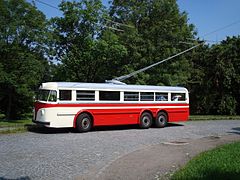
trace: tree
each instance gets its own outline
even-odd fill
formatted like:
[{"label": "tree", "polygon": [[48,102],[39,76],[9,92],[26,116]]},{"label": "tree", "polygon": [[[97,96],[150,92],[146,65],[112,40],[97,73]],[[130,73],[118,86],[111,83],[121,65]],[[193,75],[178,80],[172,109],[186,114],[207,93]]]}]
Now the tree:
[{"label": "tree", "polygon": [[7,119],[14,119],[24,112],[29,112],[31,110],[34,93],[33,89],[36,88],[45,76],[45,72],[48,67],[48,63],[44,55],[46,52],[46,45],[45,43],[49,37],[47,33],[47,26],[45,16],[32,5],[23,0],[16,1],[14,0],[1,0],[0,3],[0,78],[0,107],[6,116]]},{"label": "tree", "polygon": [[240,47],[240,36],[236,37],[229,37],[225,40],[218,44],[212,46],[199,49],[199,52],[194,55],[196,55],[193,61],[194,71],[196,73],[192,73],[191,82],[197,79],[197,83],[190,85],[192,100],[192,112],[199,114],[221,114],[232,115],[239,114],[240,100],[239,96],[240,94],[239,88],[240,82],[240,55],[239,51]]},{"label": "tree", "polygon": [[56,40],[52,43],[55,51],[55,57],[60,61],[59,68],[56,72],[64,72],[65,76],[62,76],[62,80],[69,81],[94,82],[101,82],[108,78],[112,77],[114,71],[121,59],[126,53],[125,47],[120,44],[118,38],[115,34],[103,27],[103,23],[105,16],[107,16],[106,12],[100,0],[85,0],[78,2],[62,2],[59,7],[63,12],[63,17],[57,17],[52,19],[51,29]]},{"label": "tree", "polygon": [[[187,20],[187,15],[185,12],[181,13],[175,0],[153,0],[139,1],[133,0],[125,1],[113,0],[110,15],[116,22],[122,23],[129,26],[124,26],[120,27],[125,31],[118,33],[121,43],[128,49],[128,54],[124,69],[126,74],[133,71],[162,60],[185,49],[190,47],[180,43],[181,41],[185,41],[190,38],[193,38],[194,34],[194,29],[193,25],[188,25]],[[135,77],[135,79],[131,79],[127,82],[131,82],[141,84],[175,85],[182,84],[186,84],[187,80],[190,75],[189,67],[191,68],[188,60],[183,55],[169,62],[157,67],[151,69]]]}]

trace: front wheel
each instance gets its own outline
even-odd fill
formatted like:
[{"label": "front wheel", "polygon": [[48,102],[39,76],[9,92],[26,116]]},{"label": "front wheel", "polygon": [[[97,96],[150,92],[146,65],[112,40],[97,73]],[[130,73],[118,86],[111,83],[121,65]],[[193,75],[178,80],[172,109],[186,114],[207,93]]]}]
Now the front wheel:
[{"label": "front wheel", "polygon": [[164,112],[159,112],[156,118],[156,122],[155,123],[156,127],[162,128],[166,126],[168,122],[168,117],[166,113]]},{"label": "front wheel", "polygon": [[145,112],[141,115],[140,120],[140,128],[145,129],[149,128],[152,124],[152,115],[150,113],[146,112]]},{"label": "front wheel", "polygon": [[77,122],[76,127],[79,133],[80,132],[87,132],[91,130],[92,126],[92,120],[90,116],[88,114],[84,113],[80,115],[79,115],[77,119]]}]

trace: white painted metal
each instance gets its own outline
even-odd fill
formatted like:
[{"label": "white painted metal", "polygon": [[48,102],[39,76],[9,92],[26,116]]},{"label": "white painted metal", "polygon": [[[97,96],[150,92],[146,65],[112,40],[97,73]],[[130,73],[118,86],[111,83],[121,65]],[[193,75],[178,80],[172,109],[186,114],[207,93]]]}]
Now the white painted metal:
[{"label": "white painted metal", "polygon": [[142,92],[146,91],[151,92],[157,91],[162,92],[170,92],[168,91],[175,92],[187,92],[187,89],[183,87],[163,86],[142,85],[123,85],[104,83],[87,83],[69,82],[46,82],[48,83],[43,83],[40,89],[49,89],[53,90],[62,89],[76,89],[80,90],[82,89],[87,90],[85,89],[94,90],[106,90],[125,91],[138,91]]}]

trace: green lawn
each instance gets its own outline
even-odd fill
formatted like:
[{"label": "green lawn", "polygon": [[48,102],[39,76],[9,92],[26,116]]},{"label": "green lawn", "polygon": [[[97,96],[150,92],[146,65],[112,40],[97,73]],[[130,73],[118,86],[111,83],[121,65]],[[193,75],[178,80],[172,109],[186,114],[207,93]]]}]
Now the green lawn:
[{"label": "green lawn", "polygon": [[3,127],[12,127],[19,126],[23,126],[27,124],[31,124],[32,122],[32,120],[8,120],[10,121],[4,120],[0,120],[0,128]]},{"label": "green lawn", "polygon": [[190,115],[189,120],[191,121],[206,120],[240,120],[240,116],[236,116],[222,115]]},{"label": "green lawn", "polygon": [[0,120],[0,134],[16,133],[21,132],[26,132],[27,130],[27,125],[31,125],[32,123],[32,121],[30,120],[10,120],[8,121],[4,120]]},{"label": "green lawn", "polygon": [[178,171],[173,175],[171,179],[174,180],[180,180],[184,179],[188,180],[192,179],[203,180],[217,179],[226,180],[235,180],[240,179],[240,142],[236,142],[231,144],[225,145],[209,151],[201,153],[201,154],[194,158],[184,167]]}]

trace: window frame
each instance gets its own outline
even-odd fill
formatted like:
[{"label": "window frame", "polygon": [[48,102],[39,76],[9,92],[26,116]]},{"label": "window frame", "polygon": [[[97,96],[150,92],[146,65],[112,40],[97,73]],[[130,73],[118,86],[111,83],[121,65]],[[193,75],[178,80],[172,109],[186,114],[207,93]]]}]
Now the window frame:
[{"label": "window frame", "polygon": [[[37,96],[36,100],[39,101],[43,101],[52,103],[57,102],[58,98],[57,97],[57,92],[56,90],[44,89],[39,89],[37,93]],[[43,92],[48,92],[44,94],[45,98],[40,98],[42,99],[38,98],[43,96]],[[50,100],[50,98],[52,99],[51,96],[54,96],[54,99],[52,100]]]},{"label": "window frame", "polygon": [[[186,102],[187,100],[187,93],[183,92],[171,92],[170,95],[170,101],[173,102]],[[173,95],[177,96],[177,95],[181,95],[182,94],[185,96],[181,98],[183,98],[182,100],[180,97],[180,100],[173,100],[173,96],[174,97]]]},{"label": "window frame", "polygon": [[[156,92],[153,94],[155,94],[154,98],[156,99],[153,101],[160,102],[168,102],[169,100],[169,92]],[[164,93],[166,97],[166,100],[157,100],[157,96],[161,96],[160,95],[162,96]],[[164,95],[163,97],[165,98]]]},{"label": "window frame", "polygon": [[[140,92],[138,91],[123,91],[123,101],[128,102],[139,102],[140,100]],[[125,93],[130,93],[131,95],[131,93],[135,94],[134,93],[137,95],[137,99],[135,100],[133,100],[125,99]],[[133,99],[133,98],[132,97],[132,99]],[[128,95],[129,95],[129,94],[128,94]]]},{"label": "window frame", "polygon": [[[153,102],[155,98],[155,92],[145,92],[140,92],[140,101],[146,102],[145,101]],[[146,96],[152,96],[152,99],[145,99],[147,100],[142,99],[142,95],[143,97]],[[144,93],[146,94],[149,93],[150,94],[151,93],[152,95],[144,95]]]},{"label": "window frame", "polygon": [[[90,102],[96,101],[96,91],[94,90],[76,90],[76,98],[75,98],[77,102],[81,101],[85,102],[88,101],[92,101]],[[90,96],[93,95],[93,99],[78,99],[78,93],[79,91],[84,92],[88,92],[86,94]]]},{"label": "window frame", "polygon": [[[99,97],[98,98],[99,102],[108,102],[106,101],[120,102],[121,98],[121,93],[120,92],[122,91],[111,91],[103,90],[99,90]],[[107,93],[118,93],[118,96],[117,97],[119,98],[115,99],[100,99],[102,98],[101,95],[102,92]]]},{"label": "window frame", "polygon": [[[61,101],[72,101],[73,99],[73,90],[65,89],[59,89],[59,95],[58,100]],[[70,99],[65,100],[67,99],[61,99],[61,91],[70,91]]]}]

